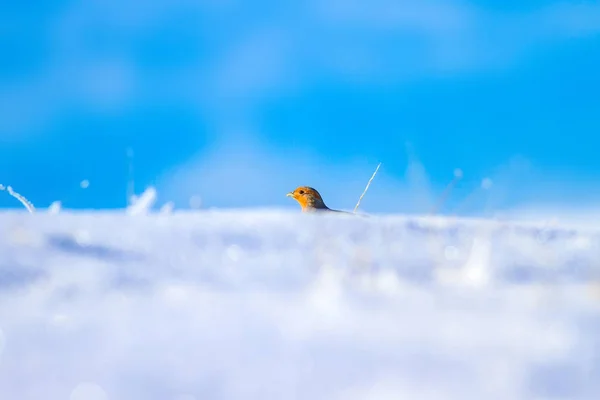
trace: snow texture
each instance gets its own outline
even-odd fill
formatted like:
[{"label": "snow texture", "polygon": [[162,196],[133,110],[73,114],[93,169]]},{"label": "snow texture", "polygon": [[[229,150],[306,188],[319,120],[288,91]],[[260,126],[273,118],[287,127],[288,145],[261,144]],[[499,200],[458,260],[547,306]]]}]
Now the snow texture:
[{"label": "snow texture", "polygon": [[379,400],[480,399],[600,399],[600,233],[593,230],[488,221],[394,216],[310,215],[267,210],[257,211],[145,213],[133,216],[125,212],[46,213],[0,212],[0,398],[12,400],[97,400],[374,399]]}]

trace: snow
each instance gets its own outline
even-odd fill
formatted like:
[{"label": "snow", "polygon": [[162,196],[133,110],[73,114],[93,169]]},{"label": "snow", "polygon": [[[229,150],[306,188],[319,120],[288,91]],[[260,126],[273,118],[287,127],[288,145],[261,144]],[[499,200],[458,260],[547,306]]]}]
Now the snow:
[{"label": "snow", "polygon": [[131,203],[128,207],[127,210],[130,215],[139,215],[148,212],[156,200],[157,194],[155,187],[149,187],[144,191],[140,197],[134,197],[131,199]]},{"label": "snow", "polygon": [[323,399],[599,399],[600,393],[600,234],[598,230],[530,223],[400,216],[305,215],[277,210],[147,213],[138,205],[134,216],[121,212],[0,213],[0,391],[2,399],[86,400]]}]

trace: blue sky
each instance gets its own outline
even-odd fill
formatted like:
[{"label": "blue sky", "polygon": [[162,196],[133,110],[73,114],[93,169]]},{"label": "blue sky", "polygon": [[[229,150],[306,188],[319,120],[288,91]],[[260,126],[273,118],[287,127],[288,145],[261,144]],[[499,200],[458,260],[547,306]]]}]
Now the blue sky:
[{"label": "blue sky", "polygon": [[[485,213],[524,208],[592,208],[600,199],[600,74],[600,2],[512,1],[307,0],[301,2],[216,0],[96,1],[40,1],[35,9],[18,2],[3,6],[0,15],[0,111],[0,183],[12,186],[41,208],[58,199],[69,208],[118,208],[126,205],[128,173],[127,148],[132,148],[136,193],[153,184],[158,188],[159,203],[172,200],[180,207],[187,207],[190,196],[201,196],[204,207],[296,207],[284,193],[303,183],[318,188],[331,207],[351,209],[379,160],[383,165],[362,205],[367,212],[428,212],[459,167],[464,173],[443,212]],[[20,207],[15,200],[3,194],[0,207]],[[479,187],[485,177],[495,183],[487,192]],[[91,183],[86,190],[78,186],[85,178]]]}]

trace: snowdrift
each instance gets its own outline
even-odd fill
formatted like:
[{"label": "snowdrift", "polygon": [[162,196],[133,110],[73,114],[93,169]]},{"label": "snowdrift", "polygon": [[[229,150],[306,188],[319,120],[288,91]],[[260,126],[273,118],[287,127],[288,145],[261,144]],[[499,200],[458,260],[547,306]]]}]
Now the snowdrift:
[{"label": "snowdrift", "polygon": [[46,213],[3,212],[0,216],[0,398],[18,400],[177,399],[181,400],[232,399],[391,399],[600,399],[600,232],[552,226],[471,220],[393,216],[316,216],[268,211],[197,212],[133,216],[116,212]]}]

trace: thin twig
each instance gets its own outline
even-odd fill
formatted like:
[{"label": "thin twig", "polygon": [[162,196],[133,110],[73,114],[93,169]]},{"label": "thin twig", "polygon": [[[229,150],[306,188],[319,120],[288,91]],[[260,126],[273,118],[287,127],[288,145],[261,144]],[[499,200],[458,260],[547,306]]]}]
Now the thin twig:
[{"label": "thin twig", "polygon": [[12,187],[8,186],[6,187],[0,184],[0,190],[6,190],[10,196],[11,196],[18,200],[29,212],[30,213],[34,213],[35,208],[34,207],[32,203],[28,201],[25,197],[14,191]]},{"label": "thin twig", "polygon": [[380,162],[377,167],[372,176],[369,180],[367,184],[356,205],[353,212],[356,213],[357,210],[360,204],[370,185],[377,173],[381,165],[381,162]]},{"label": "thin twig", "polygon": [[454,173],[454,177],[452,181],[448,185],[445,189],[438,202],[431,211],[431,214],[436,214],[443,206],[454,188],[458,182],[462,179],[463,175],[462,170],[456,169]]},{"label": "thin twig", "polygon": [[134,176],[134,153],[131,147],[126,150],[128,166],[128,175],[126,199],[126,207],[132,204],[135,193]]}]

